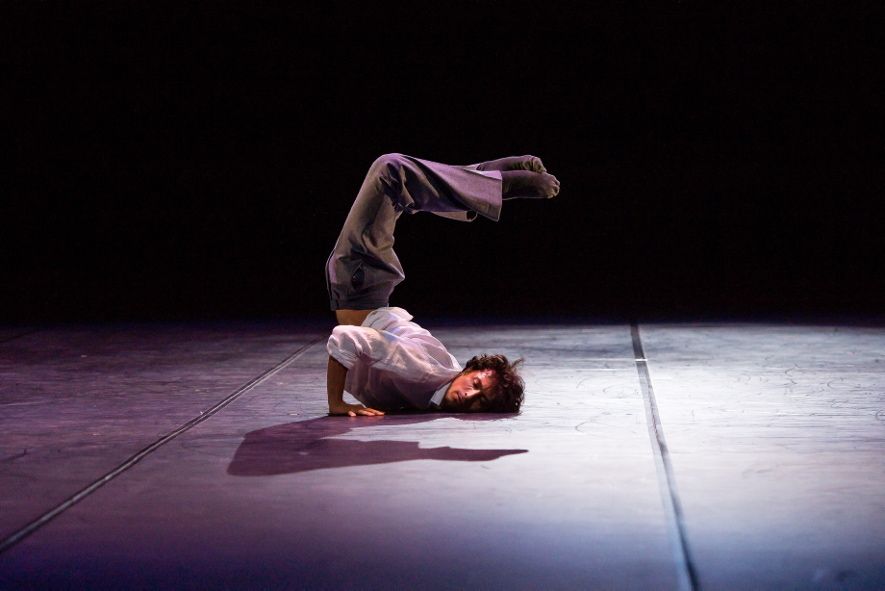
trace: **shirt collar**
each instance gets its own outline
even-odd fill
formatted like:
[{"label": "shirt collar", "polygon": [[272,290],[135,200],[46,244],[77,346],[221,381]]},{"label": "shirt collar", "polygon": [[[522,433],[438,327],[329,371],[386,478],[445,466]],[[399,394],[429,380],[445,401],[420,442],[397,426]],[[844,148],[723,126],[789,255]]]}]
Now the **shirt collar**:
[{"label": "shirt collar", "polygon": [[439,408],[442,402],[447,391],[453,380],[450,380],[438,388],[432,397],[430,401],[430,405]]}]

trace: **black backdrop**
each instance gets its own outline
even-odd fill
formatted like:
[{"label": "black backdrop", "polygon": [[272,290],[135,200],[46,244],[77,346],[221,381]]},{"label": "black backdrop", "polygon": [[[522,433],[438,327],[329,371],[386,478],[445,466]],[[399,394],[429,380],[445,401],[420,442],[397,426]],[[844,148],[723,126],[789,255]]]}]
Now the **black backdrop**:
[{"label": "black backdrop", "polygon": [[425,214],[402,218],[396,247],[408,275],[392,300],[416,314],[686,316],[717,314],[880,312],[883,299],[881,218],[875,209],[882,192],[880,12],[874,6],[811,11],[807,5],[762,9],[674,1],[640,13],[620,5],[580,10],[525,3],[377,3],[357,10],[342,3],[300,8],[284,3],[5,2],[6,138],[12,152],[3,202],[3,321],[283,316],[327,313],[323,264],[369,164],[383,152],[400,152],[442,162],[467,163],[505,155],[537,153],[562,183],[561,196],[548,202],[507,201],[501,221],[461,224]]}]

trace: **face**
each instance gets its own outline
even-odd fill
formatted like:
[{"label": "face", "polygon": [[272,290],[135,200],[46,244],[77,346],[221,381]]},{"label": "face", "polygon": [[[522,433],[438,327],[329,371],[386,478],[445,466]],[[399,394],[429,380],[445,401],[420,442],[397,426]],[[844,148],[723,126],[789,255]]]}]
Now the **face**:
[{"label": "face", "polygon": [[462,374],[455,378],[444,396],[441,406],[444,410],[459,412],[483,412],[492,398],[492,389],[496,382],[497,377],[493,368],[485,370],[473,370]]}]

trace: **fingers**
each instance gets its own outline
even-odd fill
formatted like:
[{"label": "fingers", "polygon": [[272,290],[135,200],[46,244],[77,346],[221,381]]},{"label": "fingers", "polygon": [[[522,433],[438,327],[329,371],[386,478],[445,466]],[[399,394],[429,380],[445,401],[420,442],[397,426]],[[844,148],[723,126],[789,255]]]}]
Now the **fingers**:
[{"label": "fingers", "polygon": [[375,409],[369,408],[357,408],[359,409],[349,410],[347,415],[351,417],[362,416],[382,416],[386,413]]}]

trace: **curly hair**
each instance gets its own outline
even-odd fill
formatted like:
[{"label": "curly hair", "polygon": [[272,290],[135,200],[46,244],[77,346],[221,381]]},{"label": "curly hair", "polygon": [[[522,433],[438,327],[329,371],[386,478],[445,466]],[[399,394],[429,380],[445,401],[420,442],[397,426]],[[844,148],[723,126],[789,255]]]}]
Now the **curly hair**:
[{"label": "curly hair", "polygon": [[494,355],[481,354],[473,357],[466,364],[462,373],[477,370],[494,370],[497,378],[491,393],[491,398],[488,404],[482,408],[484,412],[491,412],[514,413],[518,412],[524,400],[524,382],[516,369],[523,361],[522,357],[511,363],[506,356],[498,354]]}]

